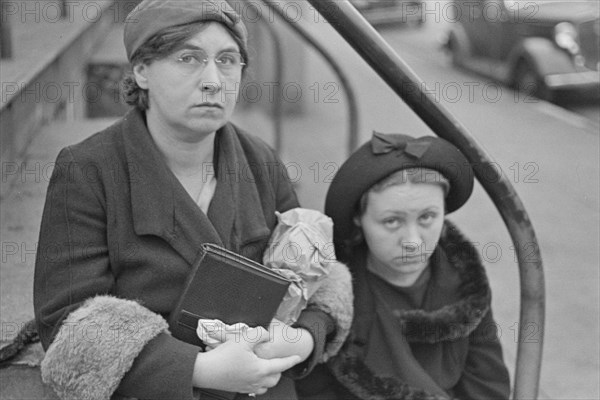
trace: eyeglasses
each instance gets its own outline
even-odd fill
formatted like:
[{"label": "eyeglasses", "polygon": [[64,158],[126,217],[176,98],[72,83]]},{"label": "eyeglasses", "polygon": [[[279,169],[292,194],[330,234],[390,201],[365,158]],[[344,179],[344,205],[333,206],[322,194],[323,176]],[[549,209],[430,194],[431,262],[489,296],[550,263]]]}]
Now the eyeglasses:
[{"label": "eyeglasses", "polygon": [[202,72],[208,64],[210,58],[213,58],[219,71],[225,75],[230,75],[238,72],[247,63],[245,63],[241,54],[237,52],[225,51],[218,54],[212,57],[208,55],[205,51],[200,49],[196,50],[186,49],[174,54],[171,58],[175,60],[176,65],[184,74],[189,75]]}]

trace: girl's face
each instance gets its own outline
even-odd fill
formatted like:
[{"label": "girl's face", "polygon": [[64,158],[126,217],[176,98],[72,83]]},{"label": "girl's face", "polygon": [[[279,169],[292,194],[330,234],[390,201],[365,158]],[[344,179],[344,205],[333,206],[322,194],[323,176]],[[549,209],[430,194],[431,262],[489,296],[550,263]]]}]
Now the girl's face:
[{"label": "girl's face", "polygon": [[[134,67],[134,72],[138,86],[149,91],[149,108],[147,112],[147,118],[167,132],[171,132],[186,140],[194,141],[214,132],[227,123],[230,119],[237,101],[242,68],[234,66],[239,59],[231,56],[239,56],[239,47],[225,27],[218,23],[209,23],[206,27],[188,40],[181,49],[166,57],[147,64],[141,64]],[[205,65],[204,59],[209,60]]]},{"label": "girl's face", "polygon": [[444,219],[444,193],[441,186],[427,183],[405,184],[390,186],[378,192],[371,191],[368,195],[367,204],[364,214],[354,220],[361,227],[369,250],[369,258],[368,269],[396,286],[411,286],[427,266],[429,258],[436,247],[440,237]]}]

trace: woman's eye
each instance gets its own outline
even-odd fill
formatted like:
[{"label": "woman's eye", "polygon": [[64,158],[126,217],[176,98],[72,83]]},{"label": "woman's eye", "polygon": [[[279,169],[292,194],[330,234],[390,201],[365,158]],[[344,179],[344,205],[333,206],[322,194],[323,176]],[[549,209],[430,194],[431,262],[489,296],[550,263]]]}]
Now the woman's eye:
[{"label": "woman's eye", "polygon": [[218,63],[222,65],[228,65],[226,66],[235,65],[235,59],[232,55],[226,54],[224,54],[218,57]]},{"label": "woman's eye", "polygon": [[437,214],[432,212],[424,214],[420,217],[421,222],[427,224],[427,223],[431,223],[437,216]]},{"label": "woman's eye", "polygon": [[182,54],[178,59],[179,61],[187,64],[197,62],[199,62],[199,60],[197,56],[189,54]]}]

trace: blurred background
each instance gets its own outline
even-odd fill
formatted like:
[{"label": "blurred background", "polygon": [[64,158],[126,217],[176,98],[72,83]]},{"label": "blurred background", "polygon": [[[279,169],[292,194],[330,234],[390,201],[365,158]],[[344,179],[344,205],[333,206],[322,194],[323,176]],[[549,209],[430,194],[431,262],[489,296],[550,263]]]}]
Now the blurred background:
[{"label": "blurred background", "polygon": [[[423,82],[412,91],[425,90],[439,105],[449,110],[492,157],[497,170],[515,186],[532,220],[538,238],[546,279],[546,325],[533,325],[522,340],[544,341],[540,399],[600,399],[600,280],[599,276],[600,176],[599,1],[510,1],[506,0],[428,1],[352,0],[353,4]],[[123,21],[139,1],[103,0],[56,1],[50,0],[2,1],[0,62],[1,86],[0,121],[2,178],[0,188],[1,223],[0,310],[2,344],[10,342],[32,314],[32,279],[38,233],[45,192],[58,150],[108,126],[128,110],[120,95],[119,82],[129,69],[122,41]],[[250,34],[250,70],[240,89],[240,100],[233,121],[270,143],[282,156],[304,207],[322,210],[328,184],[349,151],[370,138],[372,130],[421,136],[434,133],[371,69],[320,14],[305,1],[275,1],[290,24],[259,0],[231,2],[247,23]],[[494,309],[508,366],[514,372],[519,325],[519,277],[514,246],[527,250],[531,243],[513,243],[495,207],[479,184],[473,196],[462,210],[450,216],[480,250],[492,283]],[[31,348],[2,365],[0,372],[0,399],[53,398],[53,394],[39,382],[40,349]]]}]

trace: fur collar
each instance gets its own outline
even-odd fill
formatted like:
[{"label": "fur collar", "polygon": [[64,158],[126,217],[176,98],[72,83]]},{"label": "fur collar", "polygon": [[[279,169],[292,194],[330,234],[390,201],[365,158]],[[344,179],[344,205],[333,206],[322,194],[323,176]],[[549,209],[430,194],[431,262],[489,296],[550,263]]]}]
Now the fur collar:
[{"label": "fur collar", "polygon": [[410,342],[421,342],[430,343],[466,337],[477,327],[489,310],[491,301],[491,292],[486,274],[476,249],[459,231],[452,223],[446,221],[439,244],[445,252],[448,260],[458,273],[461,281],[459,289],[459,300],[434,311],[414,310],[409,310],[401,312],[396,315],[400,322],[403,331]]},{"label": "fur collar", "polygon": [[[460,279],[458,301],[433,311],[417,310],[400,311],[396,316],[399,320],[403,332],[409,341],[430,343],[467,337],[477,326],[489,310],[491,301],[491,293],[483,265],[474,246],[467,240],[451,222],[446,221],[439,244],[445,253],[450,265],[456,270]],[[353,327],[352,337],[346,343],[338,355],[328,362],[329,368],[338,381],[353,395],[363,400],[401,399],[406,400],[436,400],[444,398],[421,389],[415,388],[393,377],[380,377],[373,374],[362,360],[362,345],[364,338],[358,338],[361,334],[361,330]]]},{"label": "fur collar", "polygon": [[[379,377],[372,373],[361,360],[349,353],[343,351],[328,362],[328,367],[339,383],[343,385],[348,392],[357,399],[364,400],[446,400],[448,398],[429,393],[424,390],[412,387],[406,383],[391,377]],[[350,399],[350,395],[344,397]]]}]

